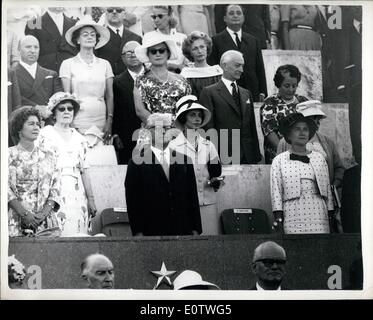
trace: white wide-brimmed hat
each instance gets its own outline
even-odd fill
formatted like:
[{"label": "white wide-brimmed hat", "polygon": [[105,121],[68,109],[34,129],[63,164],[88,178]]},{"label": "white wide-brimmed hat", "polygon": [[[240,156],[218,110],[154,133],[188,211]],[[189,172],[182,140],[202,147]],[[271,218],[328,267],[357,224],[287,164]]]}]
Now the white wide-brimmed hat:
[{"label": "white wide-brimmed hat", "polygon": [[296,112],[302,113],[304,117],[315,116],[319,116],[322,118],[326,118],[326,115],[322,110],[321,102],[318,100],[310,100],[297,104],[296,107]]},{"label": "white wide-brimmed hat", "polygon": [[100,37],[98,42],[95,47],[95,49],[97,49],[103,47],[110,39],[110,33],[108,29],[96,23],[93,19],[88,16],[86,16],[79,20],[72,28],[68,29],[65,35],[66,40],[70,45],[75,47],[75,45],[72,41],[72,36],[75,31],[84,27],[89,26],[95,28],[96,32],[99,33]]},{"label": "white wide-brimmed hat", "polygon": [[178,50],[175,42],[170,36],[163,34],[159,32],[149,32],[144,35],[143,40],[143,44],[135,49],[135,53],[138,59],[143,63],[148,63],[149,61],[148,52],[148,48],[152,47],[156,45],[165,42],[168,47],[170,51],[170,55],[169,60],[173,60],[178,58]]},{"label": "white wide-brimmed hat", "polygon": [[180,115],[188,111],[197,109],[202,111],[204,115],[203,121],[200,126],[201,127],[205,126],[209,121],[211,118],[211,112],[206,108],[200,104],[196,96],[192,95],[188,95],[181,98],[177,101],[176,106],[177,111],[175,121],[175,125],[180,128],[184,127],[184,124],[180,123],[179,119]]},{"label": "white wide-brimmed hat", "polygon": [[194,271],[190,270],[186,270],[176,277],[173,283],[173,286],[174,290],[180,290],[188,287],[195,286],[205,286],[208,288],[206,289],[215,290],[220,290],[220,288],[216,285],[212,283],[202,280],[202,278],[200,274]]}]

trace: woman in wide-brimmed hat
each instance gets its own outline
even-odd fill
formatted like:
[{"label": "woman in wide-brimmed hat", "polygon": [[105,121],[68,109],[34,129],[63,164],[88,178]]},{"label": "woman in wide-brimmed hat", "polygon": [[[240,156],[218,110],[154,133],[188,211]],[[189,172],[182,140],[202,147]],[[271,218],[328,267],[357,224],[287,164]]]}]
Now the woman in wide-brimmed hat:
[{"label": "woman in wide-brimmed hat", "polygon": [[272,208],[275,220],[274,227],[278,230],[287,233],[330,233],[330,226],[334,227],[334,209],[327,164],[324,158],[319,152],[307,150],[306,145],[311,138],[315,135],[317,128],[316,124],[312,119],[305,117],[300,113],[291,113],[280,121],[280,132],[291,146],[289,150],[282,153],[275,157],[272,163],[271,170],[271,194]]},{"label": "woman in wide-brimmed hat", "polygon": [[64,60],[60,69],[60,76],[62,80],[64,91],[75,94],[80,104],[80,111],[75,118],[73,125],[82,134],[92,126],[97,126],[102,132],[103,137],[106,141],[111,138],[113,115],[113,92],[112,88],[114,76],[110,64],[107,60],[96,57],[93,51],[103,46],[109,41],[110,35],[108,29],[97,24],[91,18],[87,17],[77,22],[78,23],[67,31],[65,37],[67,42],[71,45],[79,48],[79,53],[74,57]]},{"label": "woman in wide-brimmed hat", "polygon": [[63,92],[57,92],[49,99],[48,108],[54,125],[49,125],[42,128],[38,140],[39,145],[47,149],[54,150],[57,155],[57,165],[61,172],[61,201],[59,210],[57,216],[62,232],[61,236],[72,236],[77,234],[88,235],[88,226],[90,219],[95,216],[96,209],[88,171],[88,166],[86,158],[88,150],[88,144],[86,139],[75,129],[71,127],[73,120],[80,111],[80,106],[75,96],[69,93]]},{"label": "woman in wide-brimmed hat", "polygon": [[216,191],[218,191],[220,184],[219,178],[222,172],[222,168],[218,154],[214,144],[201,136],[197,131],[208,123],[211,117],[210,111],[199,103],[196,96],[189,95],[180,99],[176,105],[178,111],[176,115],[175,124],[182,132],[176,138],[170,142],[169,147],[177,151],[190,157],[193,162],[197,185],[202,224],[202,230],[203,234],[220,234],[220,220],[217,205]]},{"label": "woman in wide-brimmed hat", "polygon": [[36,235],[40,234],[57,236],[61,233],[56,216],[56,212],[60,206],[60,172],[57,167],[57,160],[54,152],[41,147],[35,142],[39,135],[41,118],[39,112],[33,107],[26,106],[15,110],[10,116],[9,126],[11,135],[13,140],[16,145],[9,148],[8,167],[9,171],[8,194],[8,205],[9,209],[8,220],[9,237],[19,236]]},{"label": "woman in wide-brimmed hat", "polygon": [[[323,155],[328,165],[330,181],[330,183],[338,188],[342,186],[343,177],[345,169],[341,160],[334,142],[327,136],[319,132],[320,122],[321,120],[326,118],[326,114],[322,110],[320,101],[316,100],[308,100],[310,101],[303,102],[296,105],[296,111],[303,114],[302,115],[315,121],[317,128],[316,132],[312,139],[306,145],[307,149],[317,151]],[[289,149],[290,145],[286,143],[285,139],[281,139],[278,145],[277,154],[279,154]]]},{"label": "woman in wide-brimmed hat", "polygon": [[203,280],[201,275],[195,271],[191,270],[185,270],[179,274],[175,279],[173,283],[173,289],[176,290],[220,290],[220,288],[216,285],[210,282],[205,281]]}]

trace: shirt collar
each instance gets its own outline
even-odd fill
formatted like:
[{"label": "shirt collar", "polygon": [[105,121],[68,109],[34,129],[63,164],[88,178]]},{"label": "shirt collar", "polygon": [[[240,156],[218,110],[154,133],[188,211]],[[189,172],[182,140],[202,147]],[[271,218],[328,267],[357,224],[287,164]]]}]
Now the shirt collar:
[{"label": "shirt collar", "polygon": [[355,28],[358,32],[360,32],[360,28],[361,22],[355,19],[353,20],[353,24]]},{"label": "shirt collar", "polygon": [[119,27],[115,27],[110,25],[109,23],[108,26],[116,35],[117,31],[115,30],[119,29],[119,33],[122,37],[124,27],[123,24]]},{"label": "shirt collar", "polygon": [[231,84],[234,83],[235,83],[237,88],[238,88],[236,81],[232,81],[225,78],[224,79],[224,75],[221,79],[222,81],[225,85],[230,93],[232,94],[232,88]]},{"label": "shirt collar", "polygon": [[20,61],[21,66],[22,66],[31,74],[34,79],[36,75],[37,63],[37,62],[34,63],[30,65],[26,63],[21,60]]},{"label": "shirt collar", "polygon": [[90,66],[94,64],[95,64],[97,59],[95,55],[93,55],[93,62],[90,64],[89,64],[85,61],[83,60],[80,54],[80,52],[76,55],[78,59],[84,64]]},{"label": "shirt collar", "polygon": [[135,79],[144,71],[144,67],[142,67],[140,71],[140,72],[137,73],[132,71],[128,69],[127,69],[129,73],[133,79],[133,80],[137,80]]},{"label": "shirt collar", "polygon": [[[266,290],[260,286],[258,282],[256,284],[256,289],[259,291],[268,291]],[[281,286],[280,286],[274,291],[277,291],[281,290]]]},{"label": "shirt collar", "polygon": [[170,163],[170,151],[169,147],[167,147],[163,150],[161,150],[153,146],[151,146],[151,149],[152,151],[155,155],[159,163],[160,161],[161,163],[161,157],[163,152],[164,154],[165,159],[168,164]]},{"label": "shirt collar", "polygon": [[226,27],[226,29],[233,39],[235,40],[235,36],[234,33],[237,33],[240,40],[242,39],[242,29],[240,29],[240,30],[236,32],[231,29],[228,27]]},{"label": "shirt collar", "polygon": [[48,10],[47,11],[49,15],[50,15],[53,20],[58,19],[63,19],[63,12],[59,13],[55,13]]}]

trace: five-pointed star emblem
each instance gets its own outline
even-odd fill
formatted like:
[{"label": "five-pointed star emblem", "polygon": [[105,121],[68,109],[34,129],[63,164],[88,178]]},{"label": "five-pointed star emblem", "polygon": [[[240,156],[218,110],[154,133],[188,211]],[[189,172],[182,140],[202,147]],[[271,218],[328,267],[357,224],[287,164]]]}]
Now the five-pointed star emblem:
[{"label": "five-pointed star emblem", "polygon": [[151,271],[154,275],[158,276],[157,282],[154,288],[152,289],[156,289],[160,285],[164,278],[165,279],[166,279],[169,285],[171,286],[171,281],[169,277],[171,275],[175,273],[177,271],[168,271],[166,267],[164,262],[162,262],[161,270],[159,271]]}]

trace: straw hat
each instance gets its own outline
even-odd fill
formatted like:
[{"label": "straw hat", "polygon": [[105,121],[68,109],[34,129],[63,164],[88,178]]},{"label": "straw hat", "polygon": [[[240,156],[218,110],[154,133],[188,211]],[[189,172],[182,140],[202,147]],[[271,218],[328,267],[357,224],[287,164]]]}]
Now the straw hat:
[{"label": "straw hat", "polygon": [[170,51],[170,55],[169,60],[177,59],[178,57],[178,50],[175,42],[170,36],[163,34],[159,32],[149,32],[144,35],[143,40],[143,44],[135,49],[135,53],[137,57],[142,63],[146,63],[149,62],[148,52],[148,48],[152,47],[158,44],[165,42],[168,47]]},{"label": "straw hat", "polygon": [[74,95],[67,92],[57,92],[51,96],[47,104],[48,110],[51,114],[56,106],[57,107],[61,102],[65,101],[69,101],[72,103],[76,113],[80,110],[80,105],[77,99]]},{"label": "straw hat", "polygon": [[173,283],[174,290],[178,290],[193,286],[206,286],[207,288],[208,289],[217,290],[221,289],[218,286],[212,283],[205,281],[203,281],[201,275],[198,273],[194,271],[190,270],[186,270],[176,277]]},{"label": "straw hat", "polygon": [[255,249],[253,258],[253,262],[255,262],[259,260],[268,259],[275,259],[282,260],[286,261],[286,253],[284,249],[279,245],[276,243],[272,241],[267,241],[262,243]]},{"label": "straw hat", "polygon": [[315,134],[317,130],[317,126],[315,122],[310,118],[306,117],[304,117],[302,113],[297,112],[293,112],[288,115],[280,120],[279,123],[279,130],[285,139],[287,143],[291,144],[291,142],[288,138],[289,132],[290,134],[291,129],[295,124],[299,122],[303,122],[307,123],[309,130],[309,136],[308,138],[310,141]]},{"label": "straw hat", "polygon": [[98,24],[88,16],[85,16],[66,32],[65,36],[66,40],[70,45],[75,47],[75,45],[72,41],[72,36],[75,31],[84,27],[89,26],[95,28],[96,32],[100,34],[100,38],[98,42],[95,47],[95,49],[97,49],[103,47],[110,39],[110,33],[108,29]]},{"label": "straw hat", "polygon": [[177,111],[175,121],[175,125],[181,128],[184,127],[184,124],[181,124],[179,120],[178,120],[181,115],[188,111],[193,110],[202,110],[203,114],[204,114],[203,121],[200,126],[201,127],[205,126],[209,121],[211,118],[211,112],[206,108],[199,103],[197,97],[193,95],[188,95],[181,98],[177,101],[176,106]]},{"label": "straw hat", "polygon": [[322,111],[321,102],[317,100],[310,100],[297,104],[296,107],[296,112],[302,113],[304,117],[315,116],[319,116],[322,118],[326,118],[326,114]]}]

